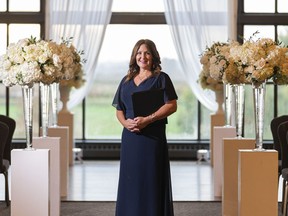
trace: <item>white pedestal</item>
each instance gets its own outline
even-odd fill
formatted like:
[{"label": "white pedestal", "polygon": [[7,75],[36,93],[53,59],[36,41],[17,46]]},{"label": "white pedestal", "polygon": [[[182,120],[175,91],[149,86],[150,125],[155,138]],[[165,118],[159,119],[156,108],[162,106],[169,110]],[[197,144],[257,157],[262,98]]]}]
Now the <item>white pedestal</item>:
[{"label": "white pedestal", "polygon": [[63,111],[65,112],[60,111],[58,114],[58,125],[61,126],[68,126],[69,130],[69,146],[68,150],[69,160],[69,165],[73,165],[74,160],[73,155],[73,151],[72,151],[74,147],[74,114],[70,113],[71,112]]},{"label": "white pedestal", "polygon": [[18,149],[14,149],[11,153],[11,216],[30,216],[34,215],[41,216],[49,216],[49,149],[29,150]]},{"label": "white pedestal", "polygon": [[237,216],[238,212],[238,150],[243,149],[249,149],[251,150],[255,148],[255,139],[243,138],[240,139],[236,138],[224,138],[223,141],[223,177],[222,208],[222,216]]},{"label": "white pedestal", "polygon": [[51,137],[60,137],[60,181],[61,197],[66,197],[68,193],[69,177],[69,127],[65,126],[59,126],[57,127],[49,127],[48,130],[48,136]]},{"label": "white pedestal", "polygon": [[50,186],[49,184],[50,190],[50,214],[48,215],[55,216],[59,216],[60,214],[60,161],[60,137],[33,137],[33,147],[36,149],[49,149],[50,151],[49,172],[50,170]]},{"label": "white pedestal", "polygon": [[255,151],[251,150],[239,150],[239,166],[238,171],[239,175],[238,186],[238,204],[239,202],[238,216],[277,216],[278,214],[278,170],[278,152],[274,150],[268,150],[260,152]]},{"label": "white pedestal", "polygon": [[225,124],[225,118],[224,113],[222,114],[218,113],[220,114],[211,114],[211,119],[210,136],[210,161],[212,168],[214,164],[213,165],[213,160],[214,144],[214,127],[217,126],[224,126]]},{"label": "white pedestal", "polygon": [[214,152],[213,161],[214,167],[213,171],[214,181],[214,196],[217,197],[222,197],[222,192],[223,172],[223,138],[232,138],[236,137],[236,128],[234,127],[223,127],[215,126],[214,129],[214,136],[213,134],[214,142]]}]

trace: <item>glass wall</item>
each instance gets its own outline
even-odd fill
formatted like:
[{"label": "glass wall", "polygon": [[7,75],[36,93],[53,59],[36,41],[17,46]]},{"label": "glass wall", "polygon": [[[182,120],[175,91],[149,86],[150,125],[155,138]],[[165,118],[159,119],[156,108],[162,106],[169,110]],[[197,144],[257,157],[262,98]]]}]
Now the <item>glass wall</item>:
[{"label": "glass wall", "polygon": [[[99,72],[92,90],[84,101],[73,109],[76,127],[75,138],[79,139],[100,140],[119,139],[122,127],[118,122],[115,116],[115,109],[110,105],[120,80],[127,72],[131,50],[138,39],[145,38],[152,39],[157,45],[162,61],[163,70],[170,75],[175,85],[179,98],[177,112],[170,117],[167,132],[168,139],[183,140],[197,140],[210,138],[210,111],[200,105],[182,75],[175,50],[168,27],[165,21],[163,0],[147,0],[144,5],[138,0],[114,0],[111,24],[108,26],[99,58],[97,68]],[[238,34],[246,38],[252,35],[255,31],[259,31],[259,37],[268,37],[276,39],[288,45],[287,1],[281,0],[267,0],[239,0],[238,23]],[[4,53],[7,45],[25,37],[42,37],[44,30],[44,15],[42,8],[45,0],[26,0],[24,8],[16,0],[0,1],[0,54]],[[1,84],[0,113],[10,115],[19,123],[15,133],[15,138],[24,138],[23,116],[21,88],[16,86],[8,89]],[[286,113],[287,102],[286,98],[287,86],[276,87],[271,83],[267,85],[265,125],[264,139],[272,139],[269,127],[269,121],[275,116]],[[252,93],[252,86],[246,85],[245,137],[254,137],[254,123]],[[34,107],[34,132],[37,136],[39,125],[39,114],[38,87],[36,84],[34,92],[35,96]],[[124,17],[123,22],[115,21],[115,15]],[[132,13],[140,19],[136,21],[132,18],[129,18]],[[23,23],[23,13],[25,17],[25,23]],[[145,16],[145,21],[139,17]],[[13,15],[8,13],[13,11]]]},{"label": "glass wall", "polygon": [[[44,26],[43,19],[44,21],[44,13],[40,13],[40,3],[44,5],[45,1],[35,0],[25,0],[25,4],[19,4],[19,1],[15,0],[9,0],[7,1],[0,1],[0,48],[0,55],[4,54],[8,45],[8,44],[17,42],[20,39],[25,38],[33,36],[39,39],[42,34]],[[20,86],[14,86],[7,89],[2,83],[0,86],[0,113],[11,117],[15,119],[17,123],[13,139],[24,139],[25,135],[24,120],[22,100],[22,91]],[[39,132],[39,94],[38,85],[34,85],[33,118],[33,135],[37,136]],[[42,14],[42,19],[39,20],[39,13]],[[23,19],[24,15],[26,20],[23,24]],[[8,20],[5,23],[1,22],[4,20]],[[10,99],[6,101],[6,97]]]},{"label": "glass wall", "polygon": [[[141,22],[135,24],[136,21],[130,18],[130,23],[115,24],[112,22],[107,28],[103,44],[98,61],[97,69],[99,74],[96,78],[95,85],[85,100],[84,135],[82,130],[75,131],[75,136],[80,139],[84,137],[87,139],[97,140],[108,139],[120,139],[122,128],[115,115],[115,109],[111,104],[119,83],[128,70],[128,66],[133,46],[140,39],[147,38],[154,41],[159,51],[162,62],[162,70],[169,74],[174,84],[179,97],[178,104],[178,109],[176,113],[169,117],[169,123],[167,127],[167,135],[168,139],[174,139],[178,140],[189,139],[197,140],[199,129],[198,114],[200,113],[198,109],[198,102],[184,78],[182,74],[170,33],[169,27],[165,23],[159,24],[159,20],[153,20],[153,16],[149,17],[149,13],[160,13],[164,18],[164,5],[162,0],[150,0],[142,4],[140,0],[127,0],[129,1],[114,0],[112,9],[113,13],[122,14],[124,15],[130,12],[136,13],[140,12],[139,16],[147,13],[146,21],[149,25]],[[210,118],[206,121],[207,114],[201,124],[204,129],[201,137],[209,139],[209,132]],[[77,122],[83,122],[81,113],[82,107],[82,103],[71,110],[76,114]],[[204,107],[200,109],[206,110]]]},{"label": "glass wall", "polygon": [[162,70],[169,74],[175,85],[179,98],[178,102],[179,106],[177,112],[170,117],[167,130],[168,138],[173,139],[197,139],[197,100],[196,100],[182,75],[170,34],[169,29],[167,25],[116,25],[110,24],[107,30],[103,46],[101,51],[97,69],[99,74],[97,78],[93,89],[86,99],[86,126],[85,135],[87,139],[120,138],[122,127],[118,122],[115,116],[115,108],[111,106],[112,101],[120,80],[127,74],[130,57],[133,46],[139,39],[146,38],[153,40],[156,44],[162,60]]},{"label": "glass wall", "polygon": [[[248,0],[238,0],[238,35],[242,35],[246,38],[248,38],[257,31],[259,32],[255,37],[261,38],[265,37],[273,39],[280,42],[284,45],[288,46],[288,28],[287,1],[277,0],[256,0],[252,1]],[[268,82],[267,84],[265,108],[264,129],[264,140],[271,140],[272,136],[270,128],[270,123],[273,118],[288,113],[287,110],[287,90],[288,90],[286,85],[280,86],[275,86],[272,82]],[[250,137],[254,135],[254,115],[252,91],[252,86],[246,86],[245,98],[246,96],[245,105],[245,137]]]}]

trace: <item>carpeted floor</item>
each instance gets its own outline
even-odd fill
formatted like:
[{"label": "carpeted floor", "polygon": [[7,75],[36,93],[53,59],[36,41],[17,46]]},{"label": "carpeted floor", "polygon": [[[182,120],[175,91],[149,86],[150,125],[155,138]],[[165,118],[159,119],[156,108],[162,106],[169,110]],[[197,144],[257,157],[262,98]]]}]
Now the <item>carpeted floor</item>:
[{"label": "carpeted floor", "polygon": [[[90,202],[86,201],[81,202],[71,201],[65,201],[61,203],[61,211],[60,215],[63,216],[114,216],[115,212],[115,202]],[[174,210],[175,216],[221,216],[221,202],[215,201],[204,201],[198,202],[194,201],[192,202],[174,202]],[[10,216],[10,208],[7,208],[4,202],[0,202],[0,216]],[[281,216],[280,212],[278,215]]]}]

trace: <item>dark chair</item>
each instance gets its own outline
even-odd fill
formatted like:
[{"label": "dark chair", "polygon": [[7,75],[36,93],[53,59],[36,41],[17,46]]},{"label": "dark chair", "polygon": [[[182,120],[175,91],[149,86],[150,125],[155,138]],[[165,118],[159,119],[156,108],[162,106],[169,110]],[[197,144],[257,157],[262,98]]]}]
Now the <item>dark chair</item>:
[{"label": "dark chair", "polygon": [[11,165],[11,147],[12,141],[16,126],[16,123],[14,119],[10,117],[4,115],[0,115],[0,122],[6,123],[9,128],[9,133],[7,141],[7,144],[4,151],[4,158],[8,160]]},{"label": "dark chair", "polygon": [[281,146],[280,141],[278,135],[278,128],[281,123],[288,121],[288,115],[281,115],[283,116],[276,117],[271,121],[270,126],[272,134],[273,142],[273,147],[277,152],[278,150],[278,180],[280,176],[282,168],[281,167],[281,157],[282,159],[281,152]]},{"label": "dark chair", "polygon": [[5,123],[1,122],[0,123],[0,173],[4,175],[5,181],[5,197],[6,205],[8,206],[10,205],[9,196],[8,176],[9,162],[7,159],[4,159],[4,152],[6,143],[8,138],[9,132],[9,128]]},{"label": "dark chair", "polygon": [[[5,176],[5,200],[8,207],[10,204],[9,197],[8,182],[8,169],[11,163],[11,151],[12,141],[14,133],[16,127],[16,123],[15,120],[9,117],[4,115],[0,115],[0,121],[1,123],[5,123],[8,126],[9,130],[3,151],[2,160],[5,161],[6,167],[7,165],[7,170],[5,171],[6,173],[7,171],[7,176]],[[5,175],[6,175],[6,174],[2,173]]]},{"label": "dark chair", "polygon": [[287,209],[287,205],[288,185],[288,142],[287,138],[288,132],[288,121],[281,123],[278,128],[278,137],[280,142],[281,150],[281,154],[282,162],[281,164],[282,170],[281,172],[283,180],[283,184],[282,203],[282,209],[283,215],[286,215]]}]

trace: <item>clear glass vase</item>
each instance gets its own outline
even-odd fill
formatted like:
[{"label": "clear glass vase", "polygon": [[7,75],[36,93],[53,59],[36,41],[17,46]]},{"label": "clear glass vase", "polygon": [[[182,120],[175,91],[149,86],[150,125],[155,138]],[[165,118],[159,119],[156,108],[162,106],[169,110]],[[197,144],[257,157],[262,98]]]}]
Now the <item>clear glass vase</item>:
[{"label": "clear glass vase", "polygon": [[242,138],[243,132],[244,117],[245,101],[245,93],[244,88],[245,90],[245,84],[235,84],[233,85],[232,86],[233,98],[235,101],[235,118],[236,134],[237,138]]},{"label": "clear glass vase", "polygon": [[23,107],[24,115],[25,128],[26,140],[26,150],[33,150],[32,144],[33,128],[33,91],[34,93],[33,85],[29,86],[27,85],[23,85],[25,86],[22,86]]},{"label": "clear glass vase", "polygon": [[225,125],[226,127],[230,127],[231,125],[231,120],[232,112],[231,114],[232,102],[232,89],[231,84],[225,83],[224,84],[224,103],[225,119]]},{"label": "clear glass vase", "polygon": [[264,123],[265,103],[265,96],[266,86],[266,82],[263,83],[259,85],[256,85],[252,84],[253,91],[254,107],[255,126],[256,142],[256,146],[255,150],[258,151],[262,151],[266,150],[263,147],[263,135]]},{"label": "clear glass vase", "polygon": [[40,83],[40,93],[41,109],[41,113],[42,131],[42,135],[43,137],[47,137],[48,133],[48,129],[49,115],[49,109],[50,91],[50,85],[42,83]]},{"label": "clear glass vase", "polygon": [[50,86],[51,99],[51,103],[52,119],[52,127],[57,127],[58,123],[58,107],[59,91],[59,83],[52,83]]}]

